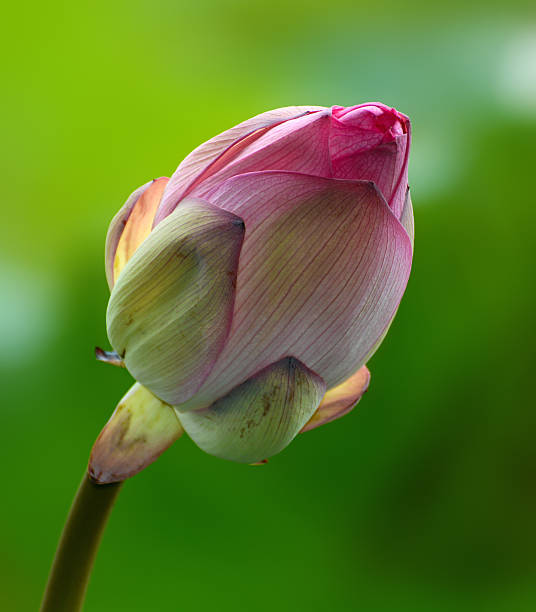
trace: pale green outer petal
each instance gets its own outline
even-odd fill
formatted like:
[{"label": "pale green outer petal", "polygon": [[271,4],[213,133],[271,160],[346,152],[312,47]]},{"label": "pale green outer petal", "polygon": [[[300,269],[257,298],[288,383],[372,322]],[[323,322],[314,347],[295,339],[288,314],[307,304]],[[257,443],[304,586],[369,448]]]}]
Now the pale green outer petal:
[{"label": "pale green outer petal", "polygon": [[157,397],[170,404],[179,404],[194,394],[210,371],[225,342],[230,325],[233,307],[238,260],[244,233],[244,224],[238,216],[201,201],[186,200],[146,238],[125,266],[113,289],[107,311],[107,325],[110,342],[134,378],[152,391]]},{"label": "pale green outer petal", "polygon": [[296,359],[289,357],[269,366],[239,386],[207,408],[197,411],[182,412],[176,407],[177,413],[186,432],[200,448],[210,454],[226,459],[242,463],[256,463],[278,453],[288,445],[314,413],[321,401],[326,388],[323,380]]},{"label": "pale green outer petal", "polygon": [[182,435],[183,429],[174,411],[169,405],[162,402],[137,382],[121,400],[113,414],[94,444],[91,454],[88,469],[90,476],[96,481],[103,484],[122,481],[136,474],[158,458],[172,443]]}]

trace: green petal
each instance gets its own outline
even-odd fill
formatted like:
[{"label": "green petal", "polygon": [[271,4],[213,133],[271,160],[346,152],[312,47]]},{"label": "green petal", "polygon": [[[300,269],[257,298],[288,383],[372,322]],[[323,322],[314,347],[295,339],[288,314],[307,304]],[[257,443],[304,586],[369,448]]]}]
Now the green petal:
[{"label": "green petal", "polygon": [[289,357],[269,366],[205,409],[185,412],[180,412],[180,406],[176,408],[181,423],[188,434],[200,448],[210,454],[226,459],[243,463],[256,463],[278,453],[288,445],[314,413],[320,403],[325,392],[325,382],[295,358]]},{"label": "green petal", "polygon": [[108,336],[115,351],[122,357],[126,367],[135,378],[160,398],[170,404],[179,404],[193,395],[209,373],[226,340],[230,325],[234,301],[237,266],[244,233],[244,223],[237,216],[200,201],[183,201],[175,211],[157,226],[138,248],[122,271],[111,294],[107,315]]},{"label": "green petal", "polygon": [[169,405],[161,401],[137,382],[122,399],[95,443],[91,453],[88,470],[91,477],[96,481],[102,484],[121,481],[134,475],[156,460],[172,443],[182,435],[183,431],[174,411]]}]

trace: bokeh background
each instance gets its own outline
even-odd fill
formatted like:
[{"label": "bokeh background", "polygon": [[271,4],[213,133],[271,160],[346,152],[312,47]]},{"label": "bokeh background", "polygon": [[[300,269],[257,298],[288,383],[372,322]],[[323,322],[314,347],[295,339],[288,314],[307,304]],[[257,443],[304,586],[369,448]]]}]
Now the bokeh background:
[{"label": "bokeh background", "polygon": [[304,2],[130,1],[11,3],[4,8],[0,45],[3,58],[0,243],[1,495],[0,608],[7,612],[36,611],[61,528],[94,439],[131,382],[128,373],[93,361],[93,346],[107,346],[104,317],[108,294],[103,267],[103,245],[108,222],[132,190],[154,176],[169,175],[191,148],[235,123],[270,108],[294,104],[345,105],[380,99],[410,115],[415,129],[410,174],[417,229],[414,271],[391,334],[369,364],[373,375],[370,391],[352,415],[301,437],[263,468],[236,465],[204,455],[185,437],[123,489],[104,538],[84,609],[102,612],[178,610],[224,611],[525,612],[536,608],[536,489],[535,334],[536,18],[532,2],[451,1],[441,4],[340,0],[336,3]]}]

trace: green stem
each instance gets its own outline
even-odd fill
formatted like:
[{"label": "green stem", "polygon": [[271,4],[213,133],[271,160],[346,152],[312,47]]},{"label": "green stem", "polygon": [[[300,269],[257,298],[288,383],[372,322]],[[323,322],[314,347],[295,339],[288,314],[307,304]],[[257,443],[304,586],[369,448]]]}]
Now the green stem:
[{"label": "green stem", "polygon": [[105,485],[97,485],[85,473],[66,521],[49,577],[40,612],[78,612],[82,608],[89,579],[96,554],[110,513],[121,487],[122,483],[116,483]]}]

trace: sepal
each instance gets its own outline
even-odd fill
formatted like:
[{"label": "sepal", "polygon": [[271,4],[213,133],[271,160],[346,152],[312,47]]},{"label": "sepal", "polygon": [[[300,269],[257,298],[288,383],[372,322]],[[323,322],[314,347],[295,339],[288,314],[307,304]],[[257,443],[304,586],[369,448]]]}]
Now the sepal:
[{"label": "sepal", "polygon": [[137,382],[122,399],[97,439],[91,452],[88,469],[89,474],[94,481],[100,484],[105,484],[122,481],[133,476],[153,462],[176,440],[181,436],[184,431],[172,407],[160,400]]}]

